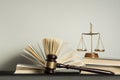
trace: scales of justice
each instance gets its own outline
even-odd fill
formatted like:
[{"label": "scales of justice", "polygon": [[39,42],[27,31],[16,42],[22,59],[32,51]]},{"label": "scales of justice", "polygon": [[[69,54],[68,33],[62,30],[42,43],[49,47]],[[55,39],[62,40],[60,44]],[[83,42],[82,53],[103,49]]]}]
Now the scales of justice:
[{"label": "scales of justice", "polygon": [[[90,58],[99,58],[98,52],[104,52],[105,51],[103,43],[101,37],[100,33],[94,33],[92,30],[92,23],[90,23],[90,32],[88,33],[83,33],[81,34],[81,38],[78,45],[77,50],[78,51],[88,51],[86,47],[84,36],[90,36],[90,51],[84,54],[86,55],[83,57]],[[94,50],[93,52],[93,36],[96,36],[94,35],[98,36],[97,43],[97,45],[95,49]]]}]

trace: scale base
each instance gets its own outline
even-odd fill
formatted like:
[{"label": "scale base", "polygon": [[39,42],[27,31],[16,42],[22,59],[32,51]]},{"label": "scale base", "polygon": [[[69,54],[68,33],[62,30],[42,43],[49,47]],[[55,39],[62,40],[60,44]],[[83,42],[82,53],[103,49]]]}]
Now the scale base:
[{"label": "scale base", "polygon": [[86,53],[85,56],[87,58],[99,58],[98,54],[96,53]]}]

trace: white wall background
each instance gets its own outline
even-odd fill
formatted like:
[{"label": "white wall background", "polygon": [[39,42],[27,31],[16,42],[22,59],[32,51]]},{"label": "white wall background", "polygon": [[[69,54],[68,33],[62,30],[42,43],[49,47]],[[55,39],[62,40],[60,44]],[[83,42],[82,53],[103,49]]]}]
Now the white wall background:
[{"label": "white wall background", "polygon": [[120,0],[0,0],[0,70],[8,70],[14,67],[13,65],[15,65],[12,61],[16,62],[17,59],[13,59],[21,53],[24,46],[31,41],[40,41],[45,37],[56,37],[68,42],[71,44],[73,49],[76,49],[80,36],[82,32],[88,32],[89,30],[89,23],[92,22],[93,24],[93,31],[101,33],[103,42],[106,50],[106,52],[100,54],[99,53],[100,57],[106,58],[115,58],[120,59],[120,35],[119,37],[120,31]]}]

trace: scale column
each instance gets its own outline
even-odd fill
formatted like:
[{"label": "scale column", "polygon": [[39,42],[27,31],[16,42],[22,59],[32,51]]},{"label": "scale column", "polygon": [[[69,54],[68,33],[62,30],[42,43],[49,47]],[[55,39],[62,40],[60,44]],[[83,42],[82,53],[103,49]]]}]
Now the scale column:
[{"label": "scale column", "polygon": [[91,38],[91,52],[93,55],[93,50],[92,52],[93,46],[93,41],[92,30],[92,24],[90,22],[90,32],[91,36],[90,34]]}]

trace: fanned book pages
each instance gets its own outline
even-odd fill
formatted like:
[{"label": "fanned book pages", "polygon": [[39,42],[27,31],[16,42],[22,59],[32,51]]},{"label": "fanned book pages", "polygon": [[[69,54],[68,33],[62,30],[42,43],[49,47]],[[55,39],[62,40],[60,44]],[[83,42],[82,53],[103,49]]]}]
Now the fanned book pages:
[{"label": "fanned book pages", "polygon": [[[56,55],[57,57],[56,61],[58,62],[56,63],[60,63],[68,65],[68,64],[71,65],[83,66],[84,64],[81,62],[80,57],[75,50],[72,50],[70,49],[68,44],[59,39],[53,38],[44,38],[42,42],[42,46],[40,43],[32,44],[28,44],[26,48],[25,47],[24,52],[27,54],[21,55],[24,57],[34,63],[36,65],[29,65],[21,64],[17,64],[15,73],[17,74],[18,72],[18,74],[21,73],[43,73],[46,67],[47,61],[46,62],[47,58],[47,55],[52,54]],[[63,70],[63,68],[56,68],[55,71],[59,71],[58,72]]]}]

